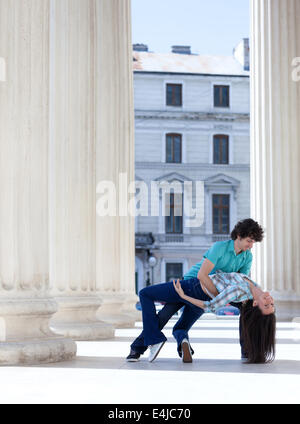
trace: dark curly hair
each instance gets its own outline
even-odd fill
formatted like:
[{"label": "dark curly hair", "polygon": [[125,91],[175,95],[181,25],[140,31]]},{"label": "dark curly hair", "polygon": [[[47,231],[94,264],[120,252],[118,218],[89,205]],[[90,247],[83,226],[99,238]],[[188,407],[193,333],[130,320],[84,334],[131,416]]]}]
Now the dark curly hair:
[{"label": "dark curly hair", "polygon": [[243,340],[244,349],[247,359],[247,363],[261,363],[272,362],[275,357],[275,343],[276,321],[275,313],[264,315],[261,311],[258,306],[253,306],[253,300],[248,300],[241,306],[240,311],[241,339]]},{"label": "dark curly hair", "polygon": [[239,235],[242,239],[243,238],[249,237],[257,242],[258,242],[262,241],[264,233],[264,231],[260,225],[257,222],[250,218],[239,221],[231,232],[231,236],[232,240],[236,240]]}]

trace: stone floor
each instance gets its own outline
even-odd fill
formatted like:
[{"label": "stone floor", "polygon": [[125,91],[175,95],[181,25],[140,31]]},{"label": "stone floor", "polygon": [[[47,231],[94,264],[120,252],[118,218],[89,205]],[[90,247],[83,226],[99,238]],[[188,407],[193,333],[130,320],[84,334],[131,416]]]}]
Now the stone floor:
[{"label": "stone floor", "polygon": [[276,360],[270,364],[245,364],[240,361],[240,352],[238,340],[238,320],[232,316],[221,319],[200,319],[190,332],[191,343],[195,351],[193,364],[183,364],[177,356],[176,345],[171,334],[172,320],[164,331],[168,339],[156,361],[149,363],[146,356],[136,363],[127,363],[124,359],[128,353],[130,343],[141,329],[141,322],[136,323],[135,328],[116,330],[116,337],[110,340],[95,342],[77,342],[78,351],[76,359],[72,361],[36,366],[20,367],[0,367],[0,403],[61,404],[93,404],[160,404],[245,403],[265,403],[269,404],[284,403],[300,403],[300,340],[298,327],[293,322],[278,322],[277,327],[277,349]]}]

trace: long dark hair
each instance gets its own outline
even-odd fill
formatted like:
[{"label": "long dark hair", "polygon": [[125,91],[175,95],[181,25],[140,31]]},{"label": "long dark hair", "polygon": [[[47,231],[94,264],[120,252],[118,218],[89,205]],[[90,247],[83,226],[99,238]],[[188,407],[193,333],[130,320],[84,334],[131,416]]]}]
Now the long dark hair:
[{"label": "long dark hair", "polygon": [[258,306],[253,306],[253,300],[248,300],[242,305],[240,318],[241,330],[241,336],[248,363],[261,363],[272,362],[275,357],[275,342],[276,322],[276,318],[274,313],[266,315],[262,313]]}]

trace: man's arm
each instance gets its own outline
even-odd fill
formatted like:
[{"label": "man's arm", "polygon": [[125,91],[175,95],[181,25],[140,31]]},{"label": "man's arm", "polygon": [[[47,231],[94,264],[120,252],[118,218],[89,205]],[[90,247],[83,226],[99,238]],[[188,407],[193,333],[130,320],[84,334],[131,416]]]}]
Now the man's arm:
[{"label": "man's arm", "polygon": [[240,298],[243,295],[247,295],[247,293],[243,286],[234,285],[228,287],[218,294],[215,298],[210,301],[204,301],[204,307],[203,309],[208,312],[213,312],[215,313],[217,309],[224,306],[228,303],[234,302],[235,300]]},{"label": "man's arm", "polygon": [[214,265],[209,259],[205,259],[197,275],[197,277],[201,282],[206,289],[214,296],[218,296],[218,292],[215,286],[209,276],[210,271],[211,272],[214,267]]}]

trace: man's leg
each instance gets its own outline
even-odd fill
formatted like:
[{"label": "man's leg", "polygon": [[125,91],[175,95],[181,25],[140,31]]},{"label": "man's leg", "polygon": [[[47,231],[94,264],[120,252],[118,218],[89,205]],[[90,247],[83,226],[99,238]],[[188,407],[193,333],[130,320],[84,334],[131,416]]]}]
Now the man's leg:
[{"label": "man's leg", "polygon": [[[158,317],[159,328],[161,331],[170,319],[183,305],[182,303],[166,303],[163,308],[159,311],[157,315]],[[130,346],[132,351],[137,353],[142,354],[146,351],[148,347],[145,343],[144,338],[144,331],[141,332],[141,333],[134,341]]]},{"label": "man's leg", "polygon": [[248,355],[247,354],[244,347],[244,342],[242,332],[241,314],[242,304],[241,302],[236,303],[232,302],[230,304],[235,307],[236,307],[240,310],[239,323],[239,332],[241,351],[241,357],[242,359],[246,359]]},{"label": "man's leg", "polygon": [[241,353],[241,358],[242,360],[246,360],[248,357],[248,355],[245,349],[244,345],[244,341],[242,331],[241,315],[240,313],[239,320],[239,335],[240,339]]},{"label": "man's leg", "polygon": [[[177,342],[177,350],[180,357],[182,356],[182,351],[181,344],[184,338],[185,339],[189,340],[188,332],[193,325],[201,316],[204,312],[203,309],[188,305],[185,305],[182,314],[180,318],[175,325],[173,329],[173,335]],[[192,355],[194,352],[192,348],[191,348]]]}]

